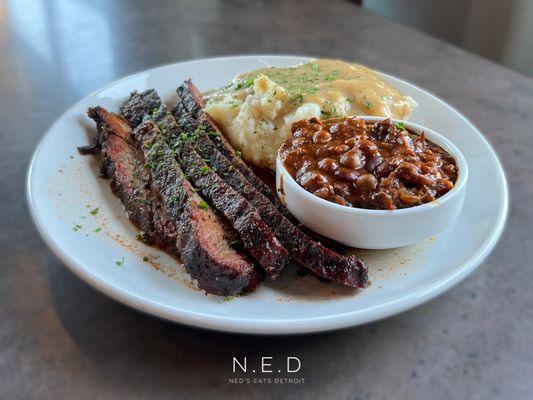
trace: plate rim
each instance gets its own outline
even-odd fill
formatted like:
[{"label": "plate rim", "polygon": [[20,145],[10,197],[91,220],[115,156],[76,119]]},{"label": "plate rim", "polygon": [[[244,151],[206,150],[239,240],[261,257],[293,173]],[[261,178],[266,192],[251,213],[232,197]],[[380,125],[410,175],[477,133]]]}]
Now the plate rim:
[{"label": "plate rim", "polygon": [[195,327],[225,332],[253,334],[298,334],[331,331],[360,325],[383,319],[416,307],[440,295],[463,280],[481,265],[494,248],[503,233],[509,213],[509,200],[508,181],[500,159],[489,141],[466,116],[444,100],[411,82],[374,69],[383,76],[407,83],[455,111],[480,137],[497,163],[497,169],[502,178],[500,206],[498,219],[490,235],[470,258],[454,273],[426,287],[420,289],[401,298],[369,308],[319,317],[288,320],[272,319],[254,319],[213,315],[170,306],[139,295],[133,292],[115,285],[93,274],[90,269],[68,256],[50,234],[40,216],[36,213],[34,198],[32,192],[32,173],[38,156],[45,140],[60,121],[81,103],[122,82],[143,74],[180,64],[202,61],[212,61],[243,58],[290,58],[311,59],[316,57],[304,55],[280,54],[245,54],[236,55],[189,59],[165,64],[132,73],[116,80],[92,92],[75,103],[60,115],[49,127],[41,138],[32,155],[26,176],[26,198],[32,219],[40,235],[57,258],[82,280],[106,295],[126,305],[148,314],[171,321]]}]

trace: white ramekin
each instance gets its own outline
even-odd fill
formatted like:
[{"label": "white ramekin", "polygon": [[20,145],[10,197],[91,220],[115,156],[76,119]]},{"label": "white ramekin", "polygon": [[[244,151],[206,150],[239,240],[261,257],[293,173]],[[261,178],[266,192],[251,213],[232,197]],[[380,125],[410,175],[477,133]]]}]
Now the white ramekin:
[{"label": "white ramekin", "polygon": [[[424,133],[427,139],[441,147],[454,157],[458,168],[458,178],[453,188],[446,194],[431,202],[409,208],[396,210],[372,210],[343,206],[320,198],[307,191],[298,184],[285,169],[278,154],[276,166],[276,185],[279,198],[296,218],[315,232],[349,246],[366,249],[383,249],[400,247],[418,242],[439,233],[451,225],[459,215],[463,206],[468,174],[468,167],[464,157],[454,144],[445,138],[432,130],[408,121],[391,119],[393,123],[400,123],[416,134]],[[386,118],[363,116],[365,122],[374,122]]]}]

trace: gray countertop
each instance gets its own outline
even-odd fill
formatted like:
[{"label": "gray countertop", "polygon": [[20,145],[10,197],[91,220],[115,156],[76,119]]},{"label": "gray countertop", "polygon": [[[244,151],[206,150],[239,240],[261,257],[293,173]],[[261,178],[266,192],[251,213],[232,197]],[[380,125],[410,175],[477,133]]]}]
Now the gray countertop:
[{"label": "gray countertop", "polygon": [[[0,169],[2,173],[0,220],[0,399],[121,398],[262,398],[268,396],[313,399],[529,399],[533,390],[533,296],[531,228],[533,186],[531,156],[533,149],[533,81],[439,41],[366,12],[347,1],[233,1],[211,0],[190,2],[100,1],[0,1]],[[116,303],[73,276],[46,247],[31,222],[24,197],[24,178],[31,153],[48,127],[71,104],[95,90],[127,74],[161,64],[199,57],[245,53],[307,54],[355,60],[416,83],[448,101],[474,122],[494,145],[506,169],[511,189],[511,211],[505,233],[493,253],[473,275],[441,297],[406,313],[366,326],[325,334],[294,337],[258,337],[221,334],[184,327],[153,318]],[[301,358],[304,384],[238,385],[228,383],[233,356],[295,356]]]}]

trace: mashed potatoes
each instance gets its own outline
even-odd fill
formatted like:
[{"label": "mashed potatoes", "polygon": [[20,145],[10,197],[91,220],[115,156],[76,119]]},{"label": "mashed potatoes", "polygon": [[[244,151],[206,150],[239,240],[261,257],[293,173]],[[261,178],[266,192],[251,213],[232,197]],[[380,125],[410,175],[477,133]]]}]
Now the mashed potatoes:
[{"label": "mashed potatoes", "polygon": [[240,150],[244,159],[260,167],[274,168],[278,148],[290,133],[290,126],[293,122],[314,117],[321,119],[340,117],[351,115],[374,115],[405,119],[409,117],[415,104],[411,98],[403,95],[388,84],[372,70],[362,66],[334,60],[316,60],[295,67],[283,68],[263,68],[237,77],[225,87],[207,95],[206,110],[222,129],[234,147]]}]

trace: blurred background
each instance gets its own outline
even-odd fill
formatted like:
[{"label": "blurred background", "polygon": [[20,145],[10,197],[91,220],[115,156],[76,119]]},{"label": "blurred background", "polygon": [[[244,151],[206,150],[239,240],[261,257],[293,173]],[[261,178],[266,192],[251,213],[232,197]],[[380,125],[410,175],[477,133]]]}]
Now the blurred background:
[{"label": "blurred background", "polygon": [[[102,10],[107,10],[108,14],[118,13],[122,7],[143,7],[145,13],[152,14],[160,2],[135,2],[131,4],[126,1],[74,1],[70,2],[55,0],[0,0],[0,43],[6,39],[8,30],[16,32],[26,50],[31,50],[45,67],[48,61],[68,52],[70,58],[62,61],[69,78],[91,81],[95,78],[107,78],[102,76],[96,77],[92,74],[106,74],[113,78],[113,52],[125,53],[139,50],[133,41],[120,41],[130,47],[116,48],[117,39],[112,37],[113,31],[122,31],[127,22],[116,20],[117,26],[109,27],[106,15],[102,15]],[[527,75],[533,76],[533,24],[527,22],[533,20],[533,1],[527,0],[335,0],[341,2],[351,2],[355,7],[359,6],[399,23],[424,32]],[[191,1],[190,8],[197,9],[205,22],[224,17],[223,2],[216,0],[206,0],[201,2]],[[191,32],[195,28],[185,22],[180,37],[166,38],[192,48],[190,53],[204,54],[201,44]],[[78,61],[80,57],[90,59],[96,68],[78,70],[81,76],[73,76],[69,64]],[[99,32],[99,36],[89,39],[99,46],[79,48],[68,47],[75,41],[83,40],[84,32]],[[259,15],[266,16],[272,5],[264,1],[252,1],[253,7]],[[158,30],[157,26],[144,26],[136,32],[136,39],[147,31]],[[16,44],[2,43],[5,48],[15,50]],[[8,54],[2,56],[16,58],[16,54]],[[175,2],[176,7],[188,2]],[[90,53],[97,48],[98,54]],[[275,20],[271,27],[277,26]],[[85,30],[86,25],[93,28]]]},{"label": "blurred background", "polygon": [[357,2],[365,8],[390,19],[434,36],[527,75],[533,76],[533,10],[533,1],[528,0],[363,0]]}]

